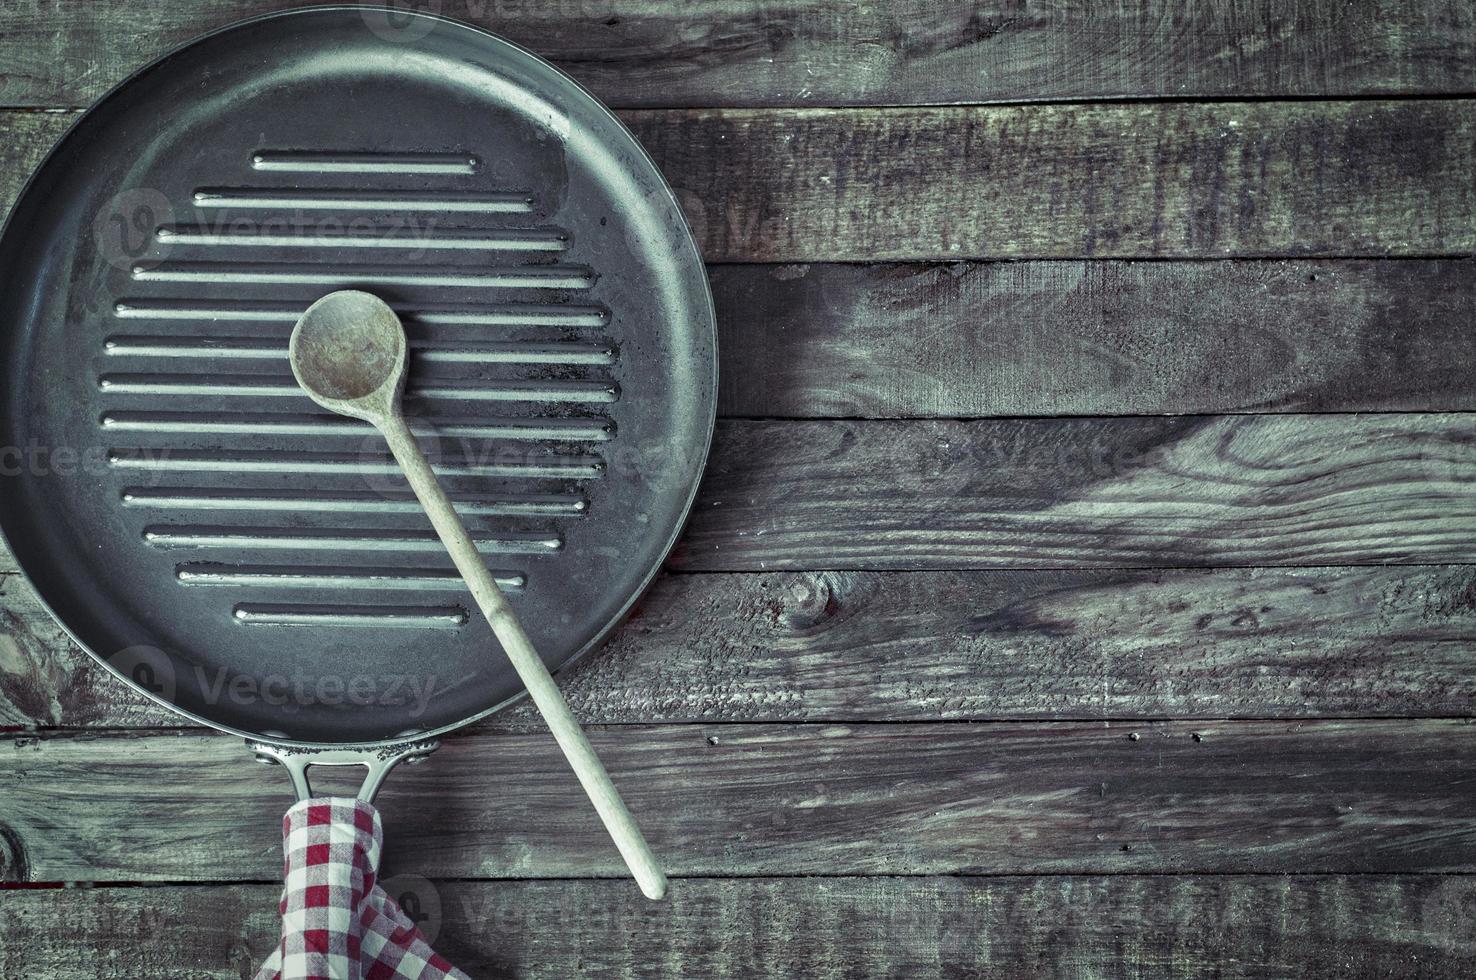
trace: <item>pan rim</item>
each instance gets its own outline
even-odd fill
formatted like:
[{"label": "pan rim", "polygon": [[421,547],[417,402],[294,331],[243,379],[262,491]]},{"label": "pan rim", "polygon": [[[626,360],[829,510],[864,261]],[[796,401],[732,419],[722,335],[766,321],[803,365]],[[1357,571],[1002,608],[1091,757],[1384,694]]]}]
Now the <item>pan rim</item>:
[{"label": "pan rim", "polygon": [[[586,643],[563,659],[552,672],[557,677],[605,644],[660,574],[687,525],[706,469],[716,425],[718,370],[718,336],[715,307],[700,248],[671,185],[643,145],[611,109],[563,69],[522,46],[481,27],[437,13],[403,10],[388,5],[335,3],[275,11],[237,20],[200,34],[169,49],[126,76],[78,114],[28,174],[0,228],[0,245],[6,240],[39,179],[67,147],[79,129],[136,80],[189,49],[233,31],[264,22],[316,14],[380,12],[441,23],[480,36],[484,43],[532,60],[548,71],[574,95],[583,97],[591,109],[627,141],[635,156],[659,177],[661,195],[679,221],[683,237],[696,260],[701,288],[698,294],[706,350],[711,352],[703,433],[695,448],[695,478],[679,509],[679,515],[656,560],[612,617]],[[80,638],[43,593],[23,556],[14,549],[7,526],[14,519],[5,505],[4,479],[0,479],[0,542],[15,560],[17,572],[45,611],[70,641],[125,685],[173,713],[216,731],[255,742],[295,749],[378,751],[404,744],[408,740],[433,740],[464,728],[516,704],[528,696],[526,688],[468,717],[425,731],[407,732],[372,741],[311,741],[262,735],[212,720],[176,704],[134,681]]]}]

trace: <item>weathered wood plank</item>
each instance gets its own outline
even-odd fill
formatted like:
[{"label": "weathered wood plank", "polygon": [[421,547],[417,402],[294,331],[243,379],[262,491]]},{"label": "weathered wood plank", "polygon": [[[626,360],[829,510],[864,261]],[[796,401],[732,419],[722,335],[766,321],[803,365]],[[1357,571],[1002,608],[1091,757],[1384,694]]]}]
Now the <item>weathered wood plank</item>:
[{"label": "weathered wood plank", "polygon": [[1476,105],[1466,101],[1180,104],[940,108],[907,110],[744,110],[628,113],[625,117],[677,191],[708,261],[780,262],[990,258],[1467,255],[1476,250]]},{"label": "weathered wood plank", "polygon": [[[409,876],[392,883],[443,954],[475,977],[690,977],[836,980],[858,976],[1215,976],[1225,978],[1455,977],[1476,973],[1476,879],[1450,876],[1051,877],[676,880],[666,902],[645,902],[623,881],[434,882]],[[135,980],[139,977],[232,978],[250,976],[276,939],[276,886],[254,885],[27,891],[7,894],[0,904],[0,970],[7,976],[75,980]]]},{"label": "weathered wood plank", "polygon": [[957,422],[730,422],[719,426],[702,493],[671,563],[686,570],[1016,568],[1292,565],[1470,561],[1476,534],[1476,420],[1465,414],[1391,414],[1081,419]]},{"label": "weathered wood plank", "polygon": [[[1476,313],[1476,261],[1350,261],[1197,263],[1063,262],[764,266],[725,264],[710,267],[721,335],[720,409],[724,415],[779,417],[939,417],[1283,411],[1469,410],[1476,407],[1476,348],[1468,334]],[[0,169],[0,182],[28,173],[35,160],[27,157]],[[23,117],[32,131],[49,131],[35,114]]]},{"label": "weathered wood plank", "polygon": [[[1148,723],[1125,727],[1098,723],[939,725],[626,727],[592,732],[592,739],[668,870],[677,875],[1203,872],[1469,872],[1476,868],[1476,764],[1469,721]],[[289,798],[285,774],[253,764],[236,738],[184,735],[16,737],[0,751],[0,780],[7,788],[0,835],[7,848],[3,878],[37,880],[274,880],[280,872],[280,814]],[[378,801],[388,824],[386,874],[412,870],[430,877],[619,877],[621,861],[548,735],[529,733],[451,738],[427,764],[395,772]]]},{"label": "weathered wood plank", "polygon": [[1058,262],[844,265],[717,265],[709,268],[720,328],[720,412],[733,417],[935,417],[1168,414],[1249,411],[1371,411],[1468,410],[1476,406],[1476,261],[1353,261],[1186,262],[1182,263]]},{"label": "weathered wood plank", "polygon": [[[1460,716],[1476,714],[1476,566],[1243,569],[1239,570],[732,574],[664,576],[606,648],[569,669],[561,684],[577,715],[589,723],[1165,718],[1170,717]],[[69,643],[18,577],[0,578],[0,724],[23,727],[159,727],[184,723],[120,683]],[[526,705],[505,713],[477,730],[537,727]]]},{"label": "weathered wood plank", "polygon": [[[1268,256],[1468,256],[1476,246],[1476,105],[1466,99],[1405,102],[1143,104],[840,110],[629,111],[623,115],[676,190],[708,262],[785,262],[995,258],[1214,258]],[[0,176],[0,200],[10,204],[20,182],[68,117],[0,112],[0,144],[21,139],[27,145],[12,151],[20,169]]]},{"label": "weathered wood plank", "polygon": [[[825,0],[773,0],[673,5],[647,0],[587,0],[577,3],[416,2],[398,3],[397,9],[443,13],[495,31],[553,60],[612,105],[840,105],[1151,97],[1372,95],[1413,93],[1467,93],[1476,87],[1476,17],[1466,0],[1418,4],[1321,0],[1284,5],[1237,0],[1217,3],[957,3],[940,6],[923,0],[838,6]],[[166,3],[111,0],[11,0],[0,14],[0,105],[85,105],[141,64],[200,33],[263,11],[250,0],[191,0]],[[278,0],[271,9],[311,5],[316,0]]]},{"label": "weathered wood plank", "polygon": [[[729,421],[720,424],[692,518],[671,559],[672,567],[688,571],[869,570],[1468,563],[1476,535],[1476,419],[1468,413],[1217,416],[959,421]],[[4,556],[0,571],[14,571],[13,559]]]}]

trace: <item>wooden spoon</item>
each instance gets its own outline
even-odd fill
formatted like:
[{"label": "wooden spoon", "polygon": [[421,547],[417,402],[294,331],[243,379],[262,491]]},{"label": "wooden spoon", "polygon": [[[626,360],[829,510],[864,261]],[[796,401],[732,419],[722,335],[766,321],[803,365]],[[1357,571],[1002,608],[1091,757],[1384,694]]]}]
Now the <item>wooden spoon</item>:
[{"label": "wooden spoon", "polygon": [[380,431],[475,599],[646,897],[659,900],[666,892],[666,879],[642,834],[491,573],[404,420],[401,403],[407,360],[407,343],[402,324],[393,310],[377,296],[359,291],[337,291],[318,300],[299,318],[290,341],[290,364],[298,383],[317,404],[338,413],[366,420]]}]

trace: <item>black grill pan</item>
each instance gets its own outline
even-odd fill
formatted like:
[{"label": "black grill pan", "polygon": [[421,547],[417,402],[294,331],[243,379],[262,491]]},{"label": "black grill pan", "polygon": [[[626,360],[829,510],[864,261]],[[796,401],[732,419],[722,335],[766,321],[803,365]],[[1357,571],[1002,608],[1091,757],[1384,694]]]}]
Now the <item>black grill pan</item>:
[{"label": "black grill pan", "polygon": [[700,258],[671,191],[634,139],[600,104],[552,66],[495,36],[442,18],[338,6],[264,16],[209,35],[144,68],[86,113],[46,159],[15,205],[0,243],[0,359],[4,372],[0,444],[12,448],[0,484],[0,526],[20,566],[52,613],[83,647],[127,680],[191,718],[277,747],[390,747],[459,727],[504,705],[522,690],[381,443],[366,425],[323,413],[295,388],[285,356],[293,320],[315,298],[342,287],[375,291],[400,311],[413,345],[406,410],[536,644],[555,669],[598,644],[654,576],[686,517],[706,455],[714,418],[716,354],[713,310]]}]

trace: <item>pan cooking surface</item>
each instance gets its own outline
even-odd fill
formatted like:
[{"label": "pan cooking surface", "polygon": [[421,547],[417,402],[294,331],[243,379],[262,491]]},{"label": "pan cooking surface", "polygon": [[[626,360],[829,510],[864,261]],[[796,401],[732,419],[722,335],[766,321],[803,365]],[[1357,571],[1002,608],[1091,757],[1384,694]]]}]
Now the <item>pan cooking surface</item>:
[{"label": "pan cooking surface", "polygon": [[413,348],[405,409],[483,552],[552,668],[596,644],[650,579],[684,520],[704,459],[713,417],[715,345],[711,306],[698,255],[666,185],[633,140],[598,104],[537,58],[480,32],[442,20],[335,9],[266,17],[208,37],[148,68],[95,107],[59,146],[17,205],[0,248],[4,371],[3,444],[25,450],[3,478],[0,519],[18,561],[66,628],[114,669],[189,713],[229,730],[305,742],[366,742],[454,727],[513,698],[522,690],[383,445],[367,424],[325,413],[297,389],[286,362],[287,341],[297,315],[319,296],[342,287],[375,291],[400,312]]}]

